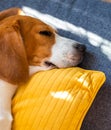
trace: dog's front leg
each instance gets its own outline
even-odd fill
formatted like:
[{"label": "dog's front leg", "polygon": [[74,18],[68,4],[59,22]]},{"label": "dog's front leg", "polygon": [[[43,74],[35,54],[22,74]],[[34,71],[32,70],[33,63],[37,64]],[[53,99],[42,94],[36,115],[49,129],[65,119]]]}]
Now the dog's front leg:
[{"label": "dog's front leg", "polygon": [[2,80],[0,80],[0,130],[11,130],[11,126],[13,118],[11,112],[11,101],[14,94],[17,88],[17,86],[9,83]]}]

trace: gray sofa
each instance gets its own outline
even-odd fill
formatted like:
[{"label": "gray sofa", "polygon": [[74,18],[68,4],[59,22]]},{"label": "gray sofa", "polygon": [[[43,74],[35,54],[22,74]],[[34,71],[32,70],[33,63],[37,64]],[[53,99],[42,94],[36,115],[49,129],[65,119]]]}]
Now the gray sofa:
[{"label": "gray sofa", "polygon": [[[105,83],[97,95],[95,100],[87,114],[82,125],[82,126],[81,130],[111,130],[111,4],[103,2],[100,0],[1,0],[0,3],[0,10],[3,10],[7,8],[14,7],[19,7],[23,8],[26,13],[32,15],[36,17],[45,17],[43,18],[47,20],[46,22],[48,22],[54,25],[58,29],[58,33],[61,35],[78,41],[81,42],[87,46],[87,51],[86,55],[82,64],[80,64],[80,67],[87,69],[99,70],[103,71],[106,75],[106,79],[107,78]],[[49,19],[46,18],[49,17]]]}]

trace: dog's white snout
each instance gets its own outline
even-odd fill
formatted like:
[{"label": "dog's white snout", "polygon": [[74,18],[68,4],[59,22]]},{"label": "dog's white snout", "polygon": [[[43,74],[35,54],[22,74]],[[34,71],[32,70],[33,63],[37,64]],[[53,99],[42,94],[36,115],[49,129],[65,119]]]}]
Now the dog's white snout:
[{"label": "dog's white snout", "polygon": [[70,39],[63,37],[60,36],[56,34],[56,42],[53,47],[52,50],[52,54],[49,60],[47,61],[50,63],[58,67],[59,68],[71,67],[76,66],[82,61],[84,54],[84,53],[86,49],[85,45],[78,43],[78,42],[71,39]]}]

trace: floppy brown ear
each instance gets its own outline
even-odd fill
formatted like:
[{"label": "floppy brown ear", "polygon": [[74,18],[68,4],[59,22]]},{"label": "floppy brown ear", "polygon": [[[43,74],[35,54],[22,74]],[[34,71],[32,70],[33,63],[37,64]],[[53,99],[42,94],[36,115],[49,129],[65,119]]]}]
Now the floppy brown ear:
[{"label": "floppy brown ear", "polygon": [[28,78],[29,72],[27,58],[24,46],[23,41],[19,32],[16,28],[12,27],[6,27],[2,29],[0,29],[0,78],[7,81],[11,83],[17,84],[23,82],[25,82]]},{"label": "floppy brown ear", "polygon": [[17,15],[25,15],[25,14],[20,8],[14,7],[16,8],[11,8],[4,10],[0,12],[0,20],[2,20],[10,16]]}]

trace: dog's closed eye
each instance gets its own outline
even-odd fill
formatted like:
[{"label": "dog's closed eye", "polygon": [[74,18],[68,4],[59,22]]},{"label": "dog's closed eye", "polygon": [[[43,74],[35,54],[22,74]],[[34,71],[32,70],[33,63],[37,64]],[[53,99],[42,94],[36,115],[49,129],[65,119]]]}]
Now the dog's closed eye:
[{"label": "dog's closed eye", "polygon": [[46,36],[51,36],[52,34],[53,33],[47,30],[42,30],[44,31],[40,31],[39,34]]}]

